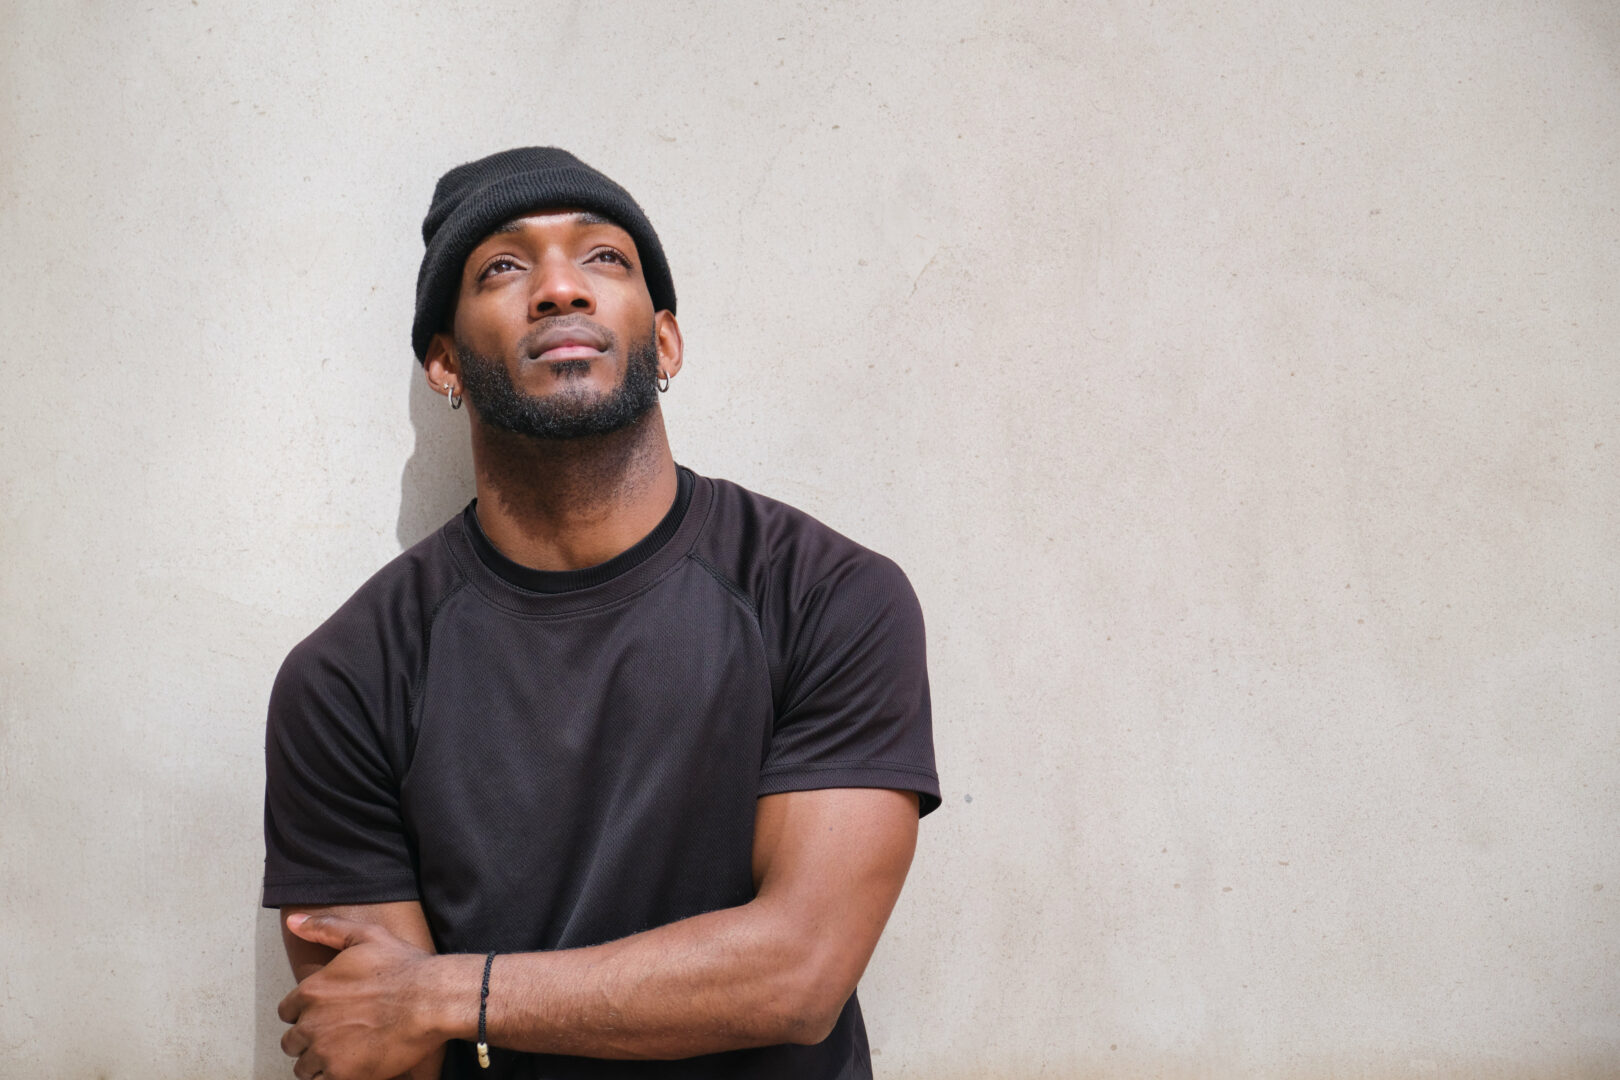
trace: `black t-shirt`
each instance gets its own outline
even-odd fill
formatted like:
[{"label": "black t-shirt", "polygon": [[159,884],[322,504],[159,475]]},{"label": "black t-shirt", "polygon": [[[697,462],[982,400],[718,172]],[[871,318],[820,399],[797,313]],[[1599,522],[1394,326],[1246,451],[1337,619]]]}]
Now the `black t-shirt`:
[{"label": "black t-shirt", "polygon": [[[917,791],[924,815],[938,806],[921,612],[900,568],[789,506],[682,468],[677,502],[649,537],[602,566],[568,572],[536,572],[506,559],[482,533],[472,506],[386,566],[286,658],[271,693],[267,739],[265,907],[420,900],[440,952],[537,951],[589,946],[752,899],[751,858],[756,799],[766,794],[833,787],[878,787]],[[661,1077],[858,1078],[872,1075],[859,1004],[852,996],[829,1039],[813,1047],[786,1045],[666,1062],[619,1062],[492,1050],[493,1068],[478,1070],[469,1043],[451,1043],[444,1076],[488,1078]]]}]

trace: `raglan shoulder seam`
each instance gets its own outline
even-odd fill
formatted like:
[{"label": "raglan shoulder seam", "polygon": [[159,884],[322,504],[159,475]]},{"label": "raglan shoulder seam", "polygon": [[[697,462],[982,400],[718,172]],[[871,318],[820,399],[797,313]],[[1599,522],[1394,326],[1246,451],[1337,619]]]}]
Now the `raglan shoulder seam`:
[{"label": "raglan shoulder seam", "polygon": [[761,618],[758,605],[750,595],[709,561],[694,551],[688,551],[686,557],[696,563],[741,604],[747,609],[757,625]]},{"label": "raglan shoulder seam", "polygon": [[421,625],[420,654],[416,670],[413,674],[407,691],[406,730],[407,773],[413,760],[420,728],[423,693],[431,651],[434,625],[450,601],[469,585],[469,579],[447,538],[441,535],[440,539],[455,573],[456,581],[433,606]]}]

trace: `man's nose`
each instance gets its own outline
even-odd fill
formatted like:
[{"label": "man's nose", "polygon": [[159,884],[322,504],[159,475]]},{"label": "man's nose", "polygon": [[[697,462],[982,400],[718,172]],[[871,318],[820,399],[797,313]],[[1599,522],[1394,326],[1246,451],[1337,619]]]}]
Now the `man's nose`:
[{"label": "man's nose", "polygon": [[531,313],[536,317],[578,312],[590,313],[594,311],[594,295],[588,277],[574,261],[566,257],[550,257],[541,261],[536,273],[531,298]]}]

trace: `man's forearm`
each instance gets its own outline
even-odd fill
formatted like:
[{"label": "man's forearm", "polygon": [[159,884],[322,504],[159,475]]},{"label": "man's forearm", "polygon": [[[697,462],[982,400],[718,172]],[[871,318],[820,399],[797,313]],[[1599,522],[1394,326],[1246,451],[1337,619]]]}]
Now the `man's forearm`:
[{"label": "man's forearm", "polygon": [[[917,795],[885,789],[824,789],[761,797],[755,832],[755,899],[744,905],[697,916],[608,943],[583,949],[500,955],[492,967],[488,1012],[488,1042],[509,1050],[621,1059],[670,1059],[755,1046],[819,1042],[829,1034],[867,964],[901,889],[916,841]],[[376,1078],[397,1075],[451,1039],[477,1039],[479,991],[486,958],[479,954],[435,955],[372,924],[328,915],[294,915],[286,920],[290,934],[340,952],[327,966],[306,978],[278,1005],[278,1015],[291,1026],[282,1047],[304,1067],[332,1077]]]},{"label": "man's forearm", "polygon": [[[818,1042],[827,1036],[861,972],[835,949],[817,947],[817,928],[798,927],[758,900],[740,907],[704,914],[599,946],[563,951],[498,955],[493,963],[487,1012],[489,1044],[515,1050],[622,1059],[670,1059],[754,1046]],[[476,1040],[483,955],[448,955],[434,960],[435,995],[444,1010],[433,1021],[444,1037]]]}]

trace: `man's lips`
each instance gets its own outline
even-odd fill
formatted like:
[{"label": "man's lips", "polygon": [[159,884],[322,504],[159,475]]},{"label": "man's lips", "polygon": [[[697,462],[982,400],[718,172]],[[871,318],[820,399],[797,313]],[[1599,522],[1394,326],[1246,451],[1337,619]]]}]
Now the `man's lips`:
[{"label": "man's lips", "polygon": [[588,344],[576,343],[567,343],[544,350],[534,359],[545,362],[566,361],[593,358],[601,354],[602,350]]},{"label": "man's lips", "polygon": [[598,356],[607,349],[609,343],[605,334],[590,326],[557,327],[540,335],[525,351],[530,359],[549,362],[588,360]]}]

